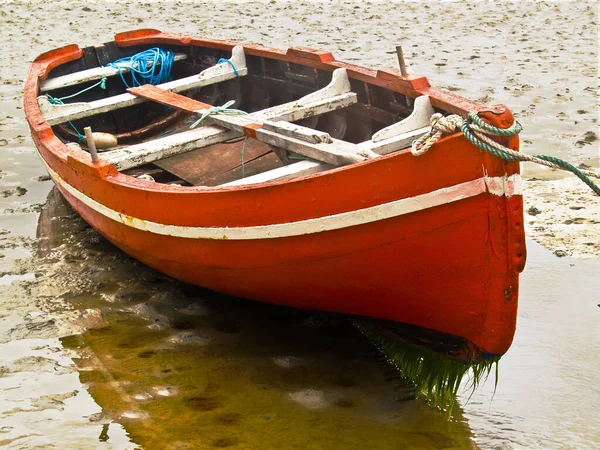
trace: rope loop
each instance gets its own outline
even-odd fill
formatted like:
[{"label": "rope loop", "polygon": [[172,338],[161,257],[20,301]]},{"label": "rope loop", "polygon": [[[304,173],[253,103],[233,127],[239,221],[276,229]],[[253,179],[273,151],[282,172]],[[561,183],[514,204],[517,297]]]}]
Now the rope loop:
[{"label": "rope loop", "polygon": [[518,135],[522,130],[522,126],[516,119],[508,129],[502,129],[485,123],[476,112],[470,112],[464,121],[459,115],[444,116],[439,113],[433,114],[430,119],[431,127],[430,131],[412,143],[412,152],[413,156],[419,156],[427,152],[442,136],[451,134],[460,130],[469,142],[481,149],[503,160],[519,162],[534,162],[549,167],[569,171],[578,177],[600,197],[600,187],[589,178],[592,177],[600,179],[600,174],[590,170],[583,170],[576,167],[572,164],[559,158],[546,155],[539,155],[531,156],[511,149],[493,140],[490,136],[512,137]]},{"label": "rope loop", "polygon": [[460,129],[460,125],[462,122],[462,118],[456,115],[444,116],[439,113],[435,113],[430,117],[431,130],[412,143],[412,154],[415,156],[419,156],[425,153],[444,135],[452,134]]},{"label": "rope loop", "polygon": [[202,123],[208,116],[219,114],[236,115],[247,115],[248,113],[244,111],[238,109],[228,108],[236,102],[234,100],[230,100],[221,106],[214,106],[207,110],[201,111],[201,117],[197,121],[193,123],[190,127],[192,129],[196,127]]},{"label": "rope loop", "polygon": [[506,136],[510,137],[518,135],[522,131],[522,127],[520,123],[515,119],[513,123],[509,128],[504,129],[496,127],[486,123],[480,118],[476,112],[470,112],[466,120],[471,122],[478,127],[484,132],[489,135],[502,136]]},{"label": "rope loop", "polygon": [[222,58],[217,61],[217,64],[227,63],[230,64],[233,70],[236,77],[237,78],[239,78],[240,77],[238,72],[233,62],[229,59]]}]

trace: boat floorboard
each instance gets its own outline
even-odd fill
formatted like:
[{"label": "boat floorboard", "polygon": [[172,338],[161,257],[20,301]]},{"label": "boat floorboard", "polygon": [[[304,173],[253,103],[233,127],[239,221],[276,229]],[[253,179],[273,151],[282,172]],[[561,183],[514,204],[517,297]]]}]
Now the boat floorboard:
[{"label": "boat floorboard", "polygon": [[[179,155],[174,156],[153,162],[154,164],[193,185],[214,186],[230,182],[241,178],[242,174],[241,163],[241,156],[242,140],[238,140],[231,143],[222,143],[216,144]],[[244,173],[246,177],[282,166],[281,160],[271,151],[269,146],[255,139],[248,139],[244,149]]]}]

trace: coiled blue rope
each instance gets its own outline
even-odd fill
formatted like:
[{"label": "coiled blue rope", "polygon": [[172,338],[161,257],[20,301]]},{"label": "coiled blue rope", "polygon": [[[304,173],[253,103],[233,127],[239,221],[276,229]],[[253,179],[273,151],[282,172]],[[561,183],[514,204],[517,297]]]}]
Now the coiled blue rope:
[{"label": "coiled blue rope", "polygon": [[[154,47],[131,56],[122,58],[108,64],[107,66],[119,70],[119,74],[124,84],[127,88],[148,84],[157,85],[171,80],[171,72],[174,60],[174,51]],[[132,87],[125,79],[123,71],[126,67],[130,70]]]}]

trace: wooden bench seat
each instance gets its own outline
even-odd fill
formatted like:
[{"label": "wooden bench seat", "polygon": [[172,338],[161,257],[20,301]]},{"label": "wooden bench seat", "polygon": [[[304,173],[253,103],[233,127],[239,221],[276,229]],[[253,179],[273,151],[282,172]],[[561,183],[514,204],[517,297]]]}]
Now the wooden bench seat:
[{"label": "wooden bench seat", "polygon": [[[298,100],[269,108],[246,115],[235,116],[217,115],[207,117],[206,121],[207,125],[150,141],[124,147],[103,153],[101,157],[112,162],[121,170],[127,169],[231,139],[243,135],[244,127],[249,126],[255,126],[260,127],[265,120],[281,120],[289,122],[296,121],[344,108],[357,102],[357,95],[351,92],[345,69],[339,69],[334,72],[331,83],[325,87]],[[182,96],[171,96],[171,101],[167,100],[168,95],[153,88],[137,89],[133,92],[151,97],[158,95],[162,96],[161,101],[174,107],[180,106],[191,110],[204,111],[211,106]],[[228,128],[222,126],[221,118],[229,124]]]},{"label": "wooden bench seat", "polygon": [[[40,83],[40,92],[50,92],[50,91],[66,87],[73,86],[93,81],[99,80],[105,77],[111,77],[117,75],[121,72],[126,73],[130,72],[129,66],[124,65],[120,69],[106,66],[93,68],[52,78],[45,80]],[[187,59],[187,55],[180,53],[174,54],[174,62],[176,62]]]},{"label": "wooden bench seat", "polygon": [[[38,97],[38,102],[45,119],[50,125],[54,125],[91,116],[142,103],[146,101],[143,97],[137,96],[130,93],[126,93],[90,102],[74,103],[59,105],[52,104],[45,95]],[[164,83],[158,85],[161,89],[177,93],[214,84],[233,79],[239,76],[245,76],[248,72],[246,65],[244,51],[242,46],[237,46],[232,49],[231,63],[235,66],[236,72],[230,63],[226,62],[207,68],[199,74]]]}]

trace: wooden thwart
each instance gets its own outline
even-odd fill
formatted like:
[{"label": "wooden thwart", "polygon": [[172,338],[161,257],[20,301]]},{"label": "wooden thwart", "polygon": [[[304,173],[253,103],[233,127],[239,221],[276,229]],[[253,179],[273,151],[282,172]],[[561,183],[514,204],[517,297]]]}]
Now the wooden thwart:
[{"label": "wooden thwart", "polygon": [[[245,126],[255,125],[260,127],[265,120],[296,121],[344,108],[357,102],[357,97],[355,93],[349,92],[350,85],[337,75],[335,71],[331,83],[322,89],[298,100],[269,108],[243,116],[211,116],[206,118],[205,122],[221,125],[216,119],[223,117],[227,119],[239,119],[228,128],[207,125],[168,136],[104,153],[101,157],[114,163],[119,170],[123,170],[184,153],[236,137],[242,136]],[[179,102],[178,97],[173,103]],[[199,106],[205,105],[198,101]]]},{"label": "wooden thwart", "polygon": [[189,113],[193,113],[202,110],[207,110],[211,108],[211,105],[198,101],[182,95],[177,94],[149,84],[137,87],[129,88],[128,92],[138,97],[142,97],[149,100],[174,108],[185,111]]},{"label": "wooden thwart", "polygon": [[[272,147],[301,155],[314,160],[307,164],[290,168],[285,171],[281,168],[271,171],[239,184],[248,184],[316,172],[334,166],[352,164],[405,148],[429,130],[429,115],[433,110],[427,97],[418,97],[413,113],[407,118],[376,133],[371,140],[356,144],[332,138],[329,134],[287,122],[296,114],[294,121],[331,110],[332,103],[345,104],[356,102],[356,95],[349,92],[350,86],[344,69],[337,69],[334,73],[330,85],[297,101],[247,115],[237,115],[217,114],[206,116],[204,125],[199,131],[191,130],[149,143],[139,144],[137,149],[133,146],[112,153],[108,158],[120,169],[128,168],[217,143],[244,134],[251,136]],[[131,89],[131,93],[169,106],[191,112],[201,113],[211,108],[210,105],[149,85]],[[303,107],[305,111],[298,117],[298,113]],[[313,100],[314,104],[306,103],[306,99]],[[344,99],[346,103],[342,103],[342,97],[352,95]]]},{"label": "wooden thwart", "polygon": [[[111,77],[117,75],[121,72],[126,73],[130,72],[130,67],[127,65],[123,65],[120,69],[112,67],[99,67],[85,70],[45,80],[40,83],[40,92],[47,92],[61,88],[72,86],[92,81],[100,80],[105,77]],[[174,56],[174,62],[185,60],[187,56],[181,53],[177,53]]]},{"label": "wooden thwart", "polygon": [[[46,96],[38,96],[38,103],[45,119],[50,125],[54,125],[91,116],[142,103],[147,101],[142,97],[129,93],[122,94],[86,103],[70,103],[62,105],[51,104]],[[166,91],[181,92],[214,84],[233,79],[239,76],[245,76],[248,72],[245,61],[243,47],[237,45],[232,51],[231,63],[236,67],[236,72],[228,61],[211,67],[196,75],[164,83],[157,86]]]},{"label": "wooden thwart", "polygon": [[[342,165],[361,161],[370,157],[368,153],[362,150],[356,151],[354,144],[332,139],[329,135],[296,125],[291,128],[280,127],[270,122],[270,130],[262,129],[262,124],[248,115],[236,115],[216,114],[205,117],[205,122],[245,134],[255,138],[270,145],[282,148],[329,164]],[[145,85],[128,91],[134,94],[176,108],[184,109],[188,112],[194,110],[200,113],[208,110],[207,105],[177,94],[163,90],[156,86]],[[340,71],[347,78],[346,69],[337,69],[338,74],[333,78],[332,83],[339,83],[340,77]],[[313,93],[306,97],[319,100],[320,96]],[[311,133],[313,137],[317,135],[317,142],[309,142]],[[324,138],[327,143],[322,143]],[[274,129],[278,131],[270,131]]]}]

